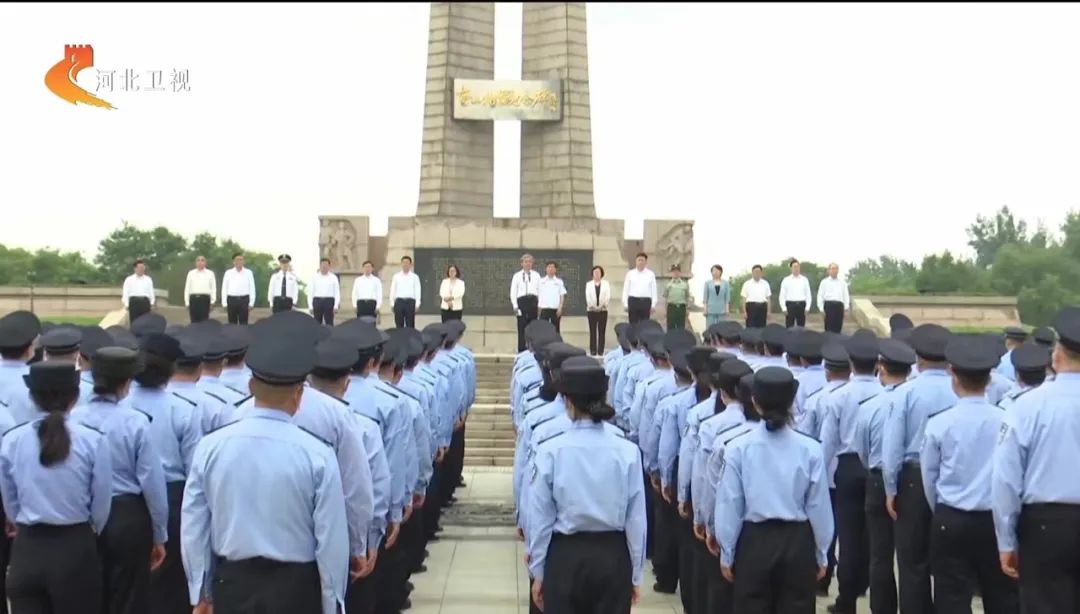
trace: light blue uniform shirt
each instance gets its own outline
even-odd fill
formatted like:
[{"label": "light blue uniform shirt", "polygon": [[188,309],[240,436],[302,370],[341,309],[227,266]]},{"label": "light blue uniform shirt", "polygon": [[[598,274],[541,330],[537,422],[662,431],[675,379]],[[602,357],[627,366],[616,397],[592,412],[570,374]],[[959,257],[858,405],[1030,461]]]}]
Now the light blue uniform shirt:
[{"label": "light blue uniform shirt", "polygon": [[746,423],[745,410],[741,403],[733,402],[722,411],[706,418],[700,422],[697,439],[698,443],[693,455],[691,487],[691,497],[695,524],[705,524],[714,507],[716,484],[707,479],[707,466],[709,458],[714,453],[719,434]]},{"label": "light blue uniform shirt", "polygon": [[12,427],[45,417],[45,413],[38,408],[31,398],[28,390],[24,387],[22,392],[16,392],[10,397],[6,399],[0,399],[2,406],[7,412],[13,422]]},{"label": "light blue uniform shirt", "polygon": [[18,360],[10,360],[0,359],[0,401],[5,401],[10,407],[12,398],[24,395],[27,389],[22,376],[29,373],[29,367],[24,361]]},{"label": "light blue uniform shirt", "polygon": [[986,390],[986,397],[992,405],[998,405],[1003,398],[1012,388],[1015,384],[1014,381],[992,370],[991,375],[991,380]]},{"label": "light blue uniform shirt", "polygon": [[762,423],[758,426],[727,443],[717,498],[727,503],[715,509],[715,534],[721,548],[720,563],[731,568],[736,556],[736,548],[743,523],[776,520],[794,522],[809,521],[814,533],[818,566],[826,566],[826,552],[830,545],[834,530],[833,515],[828,491],[827,468],[818,442],[788,427],[769,432]]},{"label": "light blue uniform shirt", "polygon": [[627,371],[627,380],[624,389],[624,395],[627,407],[630,408],[629,418],[631,421],[631,431],[636,431],[636,423],[635,404],[643,393],[644,387],[639,386],[642,382],[646,382],[654,372],[656,368],[650,357],[645,356],[645,359]]},{"label": "light blue uniform shirt", "polygon": [[654,376],[645,388],[638,424],[637,436],[639,445],[644,455],[643,462],[648,473],[658,473],[659,422],[657,420],[657,409],[661,401],[681,390],[673,369],[659,370],[654,371]]},{"label": "light blue uniform shirt", "polygon": [[80,396],[78,404],[82,404],[88,402],[93,395],[93,389],[94,385],[91,371],[84,370],[79,373],[80,378],[79,382]]},{"label": "light blue uniform shirt", "polygon": [[225,367],[218,378],[220,383],[239,395],[241,399],[245,399],[251,395],[249,387],[250,381],[250,372],[245,368],[233,368]]},{"label": "light blue uniform shirt", "polygon": [[[254,407],[246,417],[206,436],[198,448],[186,486],[182,511],[182,555],[192,603],[198,603],[215,554],[233,562],[259,557],[281,562],[301,563],[318,562],[324,614],[335,614],[343,606],[349,566],[349,532],[339,467],[331,447],[293,425],[285,412]],[[266,513],[267,493],[273,493],[273,512]]]},{"label": "light blue uniform shirt", "polygon": [[[701,504],[695,502],[695,506],[702,509],[701,523],[705,528],[707,534],[715,538],[715,527],[716,509],[728,503],[716,497],[719,487],[719,483],[723,468],[726,449],[727,444],[736,437],[758,427],[758,421],[748,421],[717,433],[710,447],[711,451],[705,464],[702,491],[707,500]],[[696,515],[694,522],[698,522]]]},{"label": "light blue uniform shirt", "polygon": [[618,378],[620,370],[620,364],[626,356],[623,352],[621,346],[606,353],[603,358],[603,365],[609,380],[609,384],[606,397],[609,405],[615,408],[615,392],[618,386]]},{"label": "light blue uniform shirt", "polygon": [[426,419],[419,399],[404,390],[399,386],[383,382],[397,392],[404,401],[408,409],[407,428],[407,435],[409,439],[409,458],[412,463],[407,484],[410,496],[425,493],[430,473],[425,478],[424,474],[431,465],[431,459],[429,455],[429,442]]},{"label": "light blue uniform shirt", "polygon": [[244,401],[250,393],[237,390],[224,384],[219,376],[210,376],[203,374],[197,382],[197,387],[205,393],[210,395],[221,403],[235,407],[237,403]]},{"label": "light blue uniform shirt", "polygon": [[1016,382],[1016,372],[1015,367],[1012,362],[1012,357],[1013,349],[1009,349],[1001,358],[999,364],[995,370],[996,373],[1005,378],[1013,382]]},{"label": "light blue uniform shirt", "polygon": [[12,416],[7,405],[2,401],[0,401],[0,435],[14,428],[17,426],[16,422]]},{"label": "light blue uniform shirt", "polygon": [[685,422],[685,412],[696,403],[696,391],[693,384],[676,382],[676,390],[660,400],[654,413],[650,428],[643,439],[644,444],[647,448],[645,464],[649,473],[660,474],[662,486],[669,486],[674,478],[673,472],[681,437],[679,428],[680,416]]},{"label": "light blue uniform shirt", "polygon": [[[882,464],[883,431],[886,419],[891,409],[893,401],[897,395],[896,390],[899,386],[891,384],[884,387],[881,393],[862,404],[859,409],[855,436],[853,444],[857,455],[865,468],[870,469],[880,469]],[[904,386],[907,382],[899,385]]]},{"label": "light blue uniform shirt", "polygon": [[101,433],[70,420],[65,421],[72,442],[69,456],[59,463],[47,468],[40,463],[40,443],[37,432],[38,421],[28,423],[6,433],[0,446],[0,493],[8,520],[21,525],[43,524],[65,526],[87,522],[100,534],[108,519],[111,503],[112,470],[109,446]]},{"label": "light blue uniform shirt", "polygon": [[806,401],[808,397],[818,392],[826,383],[826,376],[824,368],[820,363],[803,369],[796,377],[799,384],[795,399],[794,412],[796,423],[798,424],[806,410]]},{"label": "light blue uniform shirt", "polygon": [[426,389],[429,404],[424,408],[428,421],[428,425],[433,451],[441,447],[441,430],[443,426],[441,422],[441,409],[445,402],[446,390],[446,385],[438,372],[427,363],[420,363],[411,373],[413,378]]},{"label": "light blue uniform shirt", "polygon": [[898,391],[886,422],[883,446],[883,479],[887,496],[896,496],[899,476],[903,463],[918,461],[926,422],[932,416],[956,403],[958,399],[952,389],[951,377],[944,369],[930,369],[920,373],[909,385]]},{"label": "light blue uniform shirt", "polygon": [[786,358],[782,355],[778,356],[768,355],[770,356],[761,356],[752,367],[755,372],[766,367],[779,367],[791,371],[790,367],[788,366]]},{"label": "light blue uniform shirt", "polygon": [[162,389],[145,387],[133,382],[129,396],[123,402],[151,417],[150,433],[154,446],[162,461],[166,483],[179,482],[186,480],[196,445],[203,434],[196,409],[190,402]]},{"label": "light blue uniform shirt", "polygon": [[353,411],[367,417],[378,424],[386,457],[391,475],[389,519],[393,523],[400,523],[405,505],[411,501],[411,488],[406,482],[410,459],[408,455],[409,446],[407,425],[408,409],[402,402],[398,394],[389,390],[375,376],[350,375],[350,383],[345,395],[345,400]]},{"label": "light blue uniform shirt", "polygon": [[528,507],[529,531],[526,537],[529,556],[529,575],[538,581],[543,581],[545,563],[552,535],[556,533],[567,535],[585,532],[625,531],[632,567],[632,584],[640,587],[643,581],[646,531],[645,493],[639,451],[632,443],[605,430],[604,425],[578,420],[571,429],[539,445],[530,470]]},{"label": "light blue uniform shirt", "polygon": [[643,350],[638,349],[630,352],[619,363],[619,371],[615,393],[615,408],[617,412],[617,421],[620,416],[628,417],[631,405],[633,390],[637,380],[631,382],[631,374],[636,371],[637,367],[644,363],[652,364]]},{"label": "light blue uniform shirt", "polygon": [[521,511],[526,503],[522,495],[524,476],[533,455],[535,447],[541,440],[534,438],[534,429],[543,423],[566,411],[565,401],[561,395],[557,395],[551,402],[539,397],[535,399],[523,419],[516,441],[512,479],[514,499],[519,511],[519,528],[521,525]]},{"label": "light blue uniform shirt", "polygon": [[882,391],[882,387],[878,379],[871,375],[853,375],[847,385],[834,391],[823,400],[824,416],[821,431],[821,442],[824,458],[830,463],[841,455],[857,452],[855,441],[858,417],[862,404],[876,398]]},{"label": "light blue uniform shirt", "polygon": [[[1010,408],[1019,398],[1038,387],[1039,386],[1028,386],[1016,383],[997,404],[1001,408],[1006,409]],[[1052,381],[1048,379],[1047,381]]]},{"label": "light blue uniform shirt", "polygon": [[435,395],[438,402],[435,408],[436,414],[435,421],[437,422],[436,439],[438,446],[444,448],[449,446],[453,435],[454,425],[452,402],[452,375],[448,366],[441,364],[436,364],[433,360],[425,363],[426,372],[437,381]]},{"label": "light blue uniform shirt", "polygon": [[149,512],[155,545],[167,542],[168,504],[165,473],[152,433],[152,426],[149,416],[128,406],[125,401],[117,403],[105,397],[93,396],[86,403],[72,410],[69,420],[89,427],[103,433],[110,450],[111,482],[111,495],[116,496],[128,494],[143,496]]},{"label": "light blue uniform shirt", "polygon": [[472,351],[459,343],[450,350],[451,354],[464,362],[463,367],[465,374],[465,413],[467,414],[469,410],[475,401],[476,385],[476,368],[475,357]]},{"label": "light blue uniform shirt", "polygon": [[433,403],[431,390],[427,386],[414,371],[405,371],[396,386],[416,401],[416,412],[413,418],[412,429],[418,453],[418,464],[419,474],[415,494],[424,495],[433,473],[433,463],[436,448],[431,427],[430,410]]},{"label": "light blue uniform shirt", "polygon": [[200,434],[204,434],[231,422],[232,410],[236,406],[232,404],[226,410],[226,403],[219,397],[214,396],[199,388],[196,382],[171,381],[166,387],[166,391],[183,400],[187,401],[193,408],[199,424]]},{"label": "light blue uniform shirt", "polygon": [[385,534],[391,505],[390,498],[392,480],[387,458],[382,441],[382,435],[379,424],[374,420],[352,409],[346,401],[322,393],[314,389],[306,389],[317,396],[322,395],[349,411],[353,419],[353,426],[359,436],[367,456],[366,461],[368,465],[372,483],[373,504],[371,526],[367,542],[368,549],[372,550],[377,548]]},{"label": "light blue uniform shirt", "polygon": [[677,499],[680,504],[690,501],[693,475],[693,464],[694,454],[698,446],[698,431],[701,421],[715,414],[716,397],[718,393],[714,390],[707,399],[697,404],[688,411],[686,426],[683,432],[679,452],[679,465],[677,475]]},{"label": "light blue uniform shirt", "polygon": [[529,392],[535,390],[542,384],[543,378],[541,369],[535,365],[525,369],[515,381],[512,391],[511,407],[512,411],[512,417],[515,428],[519,428],[525,408],[525,401]]},{"label": "light blue uniform shirt", "polygon": [[804,400],[804,408],[802,414],[795,417],[795,429],[813,438],[820,440],[825,408],[825,401],[829,395],[848,384],[848,380],[834,380],[826,383],[816,391],[808,395]]},{"label": "light blue uniform shirt", "polygon": [[959,399],[956,405],[931,417],[927,422],[920,459],[924,490],[931,511],[939,504],[966,511],[987,511],[991,509],[991,479],[994,451],[1004,416],[1003,410],[982,397],[965,397]]},{"label": "light blue uniform shirt", "polygon": [[1059,373],[1054,381],[1046,383],[1019,398],[1005,414],[999,442],[995,452],[992,482],[993,509],[999,551],[1015,551],[1017,522],[1023,505],[1045,503],[1080,505],[1080,481],[1077,477],[1077,452],[1080,447],[1080,373]]}]

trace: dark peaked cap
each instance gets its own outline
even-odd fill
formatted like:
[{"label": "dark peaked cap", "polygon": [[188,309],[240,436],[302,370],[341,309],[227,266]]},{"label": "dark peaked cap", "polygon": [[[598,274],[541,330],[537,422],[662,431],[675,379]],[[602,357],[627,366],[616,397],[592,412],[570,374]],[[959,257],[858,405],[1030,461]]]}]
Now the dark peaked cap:
[{"label": "dark peaked cap", "polygon": [[687,350],[687,355],[686,360],[689,370],[694,373],[700,372],[705,366],[709,356],[717,353],[717,349],[710,346],[696,346]]},{"label": "dark peaked cap", "polygon": [[90,326],[82,328],[82,333],[80,347],[80,354],[90,359],[98,349],[109,346],[114,345],[114,340],[105,330],[98,326]]},{"label": "dark peaked cap", "polygon": [[555,332],[555,327],[550,321],[537,319],[526,325],[524,333],[526,339],[531,339],[540,334],[545,334],[549,332]]},{"label": "dark peaked cap", "polygon": [[42,335],[41,340],[41,345],[47,351],[52,354],[67,354],[78,351],[83,336],[81,329],[73,326],[64,325],[55,327]]},{"label": "dark peaked cap", "polygon": [[112,326],[104,331],[109,335],[110,342],[105,345],[113,345],[134,350],[138,350],[140,346],[139,338],[129,330],[121,326]]},{"label": "dark peaked cap", "polygon": [[320,342],[316,347],[314,370],[321,370],[338,373],[343,375],[350,371],[359,359],[359,352],[354,344],[343,338],[330,337]]},{"label": "dark peaked cap", "polygon": [[[357,320],[353,320],[339,327],[335,327],[331,337],[344,338],[354,343],[358,350],[370,350],[386,343],[390,339],[387,335],[379,330],[373,325],[361,322]],[[440,333],[440,344],[442,338]]]},{"label": "dark peaked cap", "polygon": [[878,340],[874,337],[864,335],[862,336],[854,336],[845,343],[845,348],[851,360],[861,362],[877,362],[879,355],[879,345]]},{"label": "dark peaked cap", "polygon": [[788,334],[787,329],[778,324],[768,324],[761,332],[761,339],[766,345],[773,346],[784,347]]},{"label": "dark peaked cap", "polygon": [[582,349],[563,342],[553,342],[544,347],[543,354],[543,361],[549,370],[560,369],[562,363],[567,359],[576,356],[583,356],[587,353]]},{"label": "dark peaked cap", "polygon": [[41,330],[41,324],[37,316],[28,311],[20,310],[8,314],[0,318],[0,348],[18,348],[30,345],[39,334]]},{"label": "dark peaked cap", "polygon": [[28,374],[23,376],[23,380],[30,392],[77,392],[79,388],[79,375],[72,363],[61,361],[45,361],[31,365]]},{"label": "dark peaked cap", "polygon": [[909,343],[919,356],[927,360],[938,361],[946,360],[945,355],[945,349],[952,335],[948,329],[936,324],[923,324],[914,328],[909,339]]},{"label": "dark peaked cap", "polygon": [[955,371],[974,373],[988,372],[999,364],[1000,357],[994,340],[984,335],[956,335],[949,340],[945,350],[945,357]]},{"label": "dark peaked cap", "polygon": [[608,384],[608,378],[602,366],[593,358],[582,355],[566,358],[561,367],[559,380],[556,386],[559,392],[566,395],[602,395],[607,392]]},{"label": "dark peaked cap", "polygon": [[740,338],[743,344],[756,345],[762,341],[763,329],[759,328],[747,328],[742,330]]},{"label": "dark peaked cap", "polygon": [[739,380],[743,377],[747,375],[753,374],[753,370],[748,364],[741,360],[735,359],[725,361],[720,367],[716,376],[717,382],[723,387],[737,387]]},{"label": "dark peaked cap", "polygon": [[884,339],[879,342],[879,349],[881,362],[910,366],[917,362],[917,357],[913,349],[905,343],[896,339]]},{"label": "dark peaked cap", "polygon": [[1036,343],[1028,342],[1014,349],[1010,358],[1013,365],[1017,371],[1024,372],[1038,372],[1045,371],[1051,361],[1051,353],[1048,347]]},{"label": "dark peaked cap", "polygon": [[180,348],[180,354],[176,359],[177,365],[186,366],[192,366],[201,364],[209,344],[204,337],[194,334],[182,334],[176,337]]},{"label": "dark peaked cap", "polygon": [[823,347],[822,352],[822,356],[827,369],[840,370],[846,370],[850,368],[848,352],[842,343],[836,342],[827,342]]},{"label": "dark peaked cap", "polygon": [[313,345],[318,342],[320,325],[310,316],[297,310],[289,310],[280,312],[258,322],[253,327],[253,334],[257,336],[289,335],[293,337],[294,342],[298,343],[302,341]]},{"label": "dark peaked cap", "polygon": [[1023,341],[1028,338],[1028,332],[1026,329],[1016,326],[1009,326],[1004,329],[1004,336],[1008,339]]},{"label": "dark peaked cap", "polygon": [[692,332],[681,329],[674,329],[666,332],[663,338],[665,348],[670,352],[677,348],[687,349],[694,346],[698,341]]},{"label": "dark peaked cap", "polygon": [[1033,332],[1032,337],[1035,342],[1045,346],[1053,346],[1057,340],[1057,335],[1052,328],[1044,326],[1038,328]]},{"label": "dark peaked cap", "polygon": [[164,333],[167,326],[166,319],[158,313],[150,312],[140,316],[134,321],[130,323],[130,330],[135,336],[140,338],[152,333]]},{"label": "dark peaked cap", "polygon": [[130,379],[139,372],[139,357],[137,352],[131,349],[119,347],[105,347],[97,350],[92,357],[92,373],[95,378],[100,377],[119,379]]},{"label": "dark peaked cap", "polygon": [[779,404],[790,403],[794,400],[798,384],[790,370],[782,367],[773,366],[760,369],[754,374],[753,387],[753,397],[763,404]]},{"label": "dark peaked cap", "polygon": [[900,313],[895,313],[889,317],[890,328],[892,333],[902,330],[910,329],[914,328],[914,323],[907,315]]},{"label": "dark peaked cap", "polygon": [[140,340],[140,346],[143,351],[147,353],[164,359],[170,361],[174,361],[183,356],[179,340],[163,333],[151,333]]},{"label": "dark peaked cap", "polygon": [[822,347],[824,343],[824,337],[819,332],[808,330],[802,330],[795,334],[789,336],[788,343],[784,344],[787,354],[802,358],[817,357],[821,355]]},{"label": "dark peaked cap", "polygon": [[674,369],[684,374],[690,374],[688,359],[690,348],[677,348],[669,353],[669,361]]},{"label": "dark peaked cap", "polygon": [[1061,345],[1073,352],[1080,352],[1080,307],[1071,306],[1063,309],[1059,312],[1055,318],[1054,327],[1058,334]]},{"label": "dark peaked cap", "polygon": [[301,320],[291,318],[279,320],[279,324],[269,325],[265,330],[260,332],[249,348],[246,358],[246,362],[254,378],[272,385],[291,385],[301,383],[315,367],[316,351],[315,341],[317,333]]}]

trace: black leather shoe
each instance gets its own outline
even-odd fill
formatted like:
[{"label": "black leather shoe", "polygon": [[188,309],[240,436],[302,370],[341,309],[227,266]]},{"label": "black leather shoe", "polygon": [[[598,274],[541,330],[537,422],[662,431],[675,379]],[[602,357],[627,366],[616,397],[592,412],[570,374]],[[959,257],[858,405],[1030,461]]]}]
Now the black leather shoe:
[{"label": "black leather shoe", "polygon": [[656,582],[653,586],[653,591],[657,593],[666,594],[674,594],[676,591],[676,587],[672,586],[670,587],[662,585],[660,582]]},{"label": "black leather shoe", "polygon": [[424,573],[428,571],[428,570],[427,566],[422,564],[413,571],[414,574],[419,574]]},{"label": "black leather shoe", "polygon": [[411,600],[407,598],[402,604],[401,609],[402,611],[411,609],[412,605]]},{"label": "black leather shoe", "polygon": [[415,588],[414,584],[410,581],[406,583],[406,592],[411,593]]}]

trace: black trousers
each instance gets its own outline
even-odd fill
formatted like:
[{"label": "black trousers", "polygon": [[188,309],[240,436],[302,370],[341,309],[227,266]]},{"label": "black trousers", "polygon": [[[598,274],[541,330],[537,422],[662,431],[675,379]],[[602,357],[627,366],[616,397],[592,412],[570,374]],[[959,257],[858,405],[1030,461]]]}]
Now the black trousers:
[{"label": "black trousers", "polygon": [[[215,566],[213,592],[215,614],[293,614],[301,612],[322,612],[320,574],[316,563],[285,563],[262,558],[256,558],[234,561],[218,558]],[[188,605],[188,614],[192,608]]]},{"label": "black trousers", "polygon": [[714,570],[718,570],[719,559],[715,557],[709,552],[706,544],[695,537],[694,542],[695,570],[695,585],[693,593],[693,604],[696,612],[714,614],[709,608],[709,596],[710,592],[709,577]]},{"label": "black trousers", "polygon": [[[679,579],[678,536],[678,514],[676,509],[664,500],[661,494],[653,490],[654,512],[654,531],[652,557],[653,569],[658,583],[665,588],[673,591],[677,586]],[[647,487],[652,490],[651,484]]]},{"label": "black trousers", "polygon": [[443,309],[441,312],[441,322],[445,322],[451,320],[461,320],[463,311],[461,310],[456,310]]},{"label": "black trousers", "polygon": [[311,300],[313,316],[317,323],[332,327],[334,324],[334,311],[335,299],[332,297],[315,297]]},{"label": "black trousers", "polygon": [[752,302],[745,303],[746,316],[744,325],[748,328],[763,328],[767,322],[767,303],[762,302],[758,303]]},{"label": "black trousers", "polygon": [[794,326],[805,327],[806,319],[806,308],[807,306],[805,301],[786,301],[785,327],[790,328]]},{"label": "black trousers", "polygon": [[228,323],[246,325],[249,319],[249,296],[228,296],[226,300]]},{"label": "black trousers", "polygon": [[632,566],[625,532],[578,533],[573,535],[553,534],[545,561],[543,590],[544,612],[555,614],[629,614],[631,609],[632,586]]},{"label": "black trousers", "polygon": [[100,614],[102,601],[102,574],[95,535],[88,523],[66,526],[34,525],[19,525],[12,545],[10,566],[7,572],[7,594],[13,614]]},{"label": "black trousers", "polygon": [[526,326],[538,317],[538,297],[534,295],[526,295],[517,298],[517,308],[520,313],[517,317],[518,345],[518,352],[526,350],[525,338],[524,334]]},{"label": "black trousers", "polygon": [[627,303],[627,307],[629,322],[632,324],[642,321],[651,319],[652,302],[650,298],[642,297],[629,297]]},{"label": "black trousers", "polygon": [[645,499],[646,517],[646,523],[647,529],[645,546],[646,552],[646,557],[651,560],[654,554],[654,547],[656,539],[656,519],[654,499],[660,496],[652,489],[650,477],[643,471],[643,479]]},{"label": "black trousers", "polygon": [[[5,531],[0,537],[0,569],[8,569],[10,557],[12,542],[11,538],[8,538]],[[8,603],[6,582],[0,580],[0,614],[8,614]],[[2,505],[0,505],[0,526],[6,526],[7,518]]]},{"label": "black trousers", "polygon": [[[833,536],[827,551],[827,567],[826,574],[818,583],[818,588],[820,592],[827,593],[835,572],[837,564],[837,559],[836,555],[838,538],[838,532],[834,530]],[[836,495],[836,488],[831,488],[829,492],[831,506],[834,524],[834,528],[838,523],[836,510],[837,508]]]},{"label": "black trousers", "polygon": [[453,432],[450,446],[446,456],[452,460],[450,478],[451,493],[458,488],[462,480],[463,472],[463,464],[465,452],[465,438],[466,424],[463,423],[461,427]]},{"label": "black trousers", "polygon": [[770,520],[758,523],[744,523],[737,545],[733,569],[734,577],[734,611],[740,614],[815,614],[815,581],[817,568],[814,535],[808,522],[791,522]]},{"label": "black trousers", "polygon": [[113,496],[108,521],[98,540],[98,544],[104,575],[103,591],[104,595],[104,606],[102,610],[105,614],[142,614],[149,611],[150,555],[153,539],[151,518],[143,495],[127,495]]},{"label": "black trousers", "polygon": [[292,310],[294,303],[291,297],[276,296],[272,298],[272,313],[277,313]]},{"label": "black trousers", "polygon": [[404,592],[406,583],[408,579],[408,557],[404,546],[401,540],[406,529],[404,524],[400,527],[398,540],[392,548],[386,549],[385,539],[380,551],[376,570],[373,574],[376,578],[376,613],[381,614],[390,614],[400,611],[403,603],[407,596]]},{"label": "black trousers", "polygon": [[693,533],[693,524],[692,519],[684,519],[680,516],[678,520],[678,530],[679,544],[678,548],[679,588],[680,600],[686,613],[695,614],[700,610],[695,608],[694,593],[697,585],[695,581],[696,565],[695,550],[696,540]]},{"label": "black trousers", "polygon": [[587,312],[587,317],[589,329],[589,342],[590,354],[594,356],[598,356],[604,353],[606,337],[606,330],[608,313],[605,309],[604,311],[591,311]]},{"label": "black trousers", "polygon": [[376,614],[376,576],[378,572],[378,567],[383,562],[377,561],[375,570],[369,576],[350,582],[346,589],[345,604],[345,614]]},{"label": "black trousers", "polygon": [[708,565],[703,571],[701,575],[706,588],[706,598],[704,604],[692,614],[731,614],[733,610],[733,585],[722,576],[720,561],[718,557],[713,557],[710,552],[710,560]]},{"label": "black trousers", "polygon": [[[185,573],[182,565],[180,539],[170,538],[166,544],[166,557],[162,565],[150,576],[150,588],[152,611],[156,614],[190,614],[191,607]],[[170,482],[166,484],[169,507],[167,528],[169,536],[179,536],[181,525],[181,509],[185,482]],[[217,590],[217,585],[215,585],[215,595]]]},{"label": "black trousers", "polygon": [[134,296],[128,298],[128,306],[129,324],[134,322],[139,317],[151,311],[151,306],[149,298],[140,296]]},{"label": "black trousers", "polygon": [[561,318],[558,314],[558,309],[545,309],[540,309],[539,318],[550,322],[554,325],[556,331],[560,333],[560,324]]},{"label": "black trousers", "polygon": [[842,331],[844,319],[844,303],[837,301],[826,301],[823,303],[824,311],[824,319],[825,317],[824,327],[826,331],[838,333]]},{"label": "black trousers", "polygon": [[377,315],[376,310],[376,300],[358,300],[356,303],[356,310],[357,318],[367,316],[375,317]]},{"label": "black trousers", "polygon": [[395,326],[398,328],[415,328],[415,316],[416,300],[400,298],[394,302],[393,310],[395,319]]},{"label": "black trousers", "polygon": [[894,526],[899,577],[898,591],[900,611],[904,614],[934,614],[934,607],[931,595],[929,559],[930,555],[930,531],[931,513],[926,501],[919,465],[905,462],[900,472],[896,502],[897,508],[897,520]]},{"label": "black trousers", "polygon": [[856,601],[869,587],[869,547],[866,529],[865,504],[866,500],[866,472],[857,455],[853,453],[839,455],[836,473],[836,506],[837,520],[836,524],[840,548],[837,573],[839,591],[836,603],[838,612],[854,614]]},{"label": "black trousers", "polygon": [[1030,504],[1023,506],[1018,525],[1018,533],[1020,570],[1020,596],[1021,608],[1024,614],[1075,614],[1080,611],[1080,506],[1065,504]]},{"label": "black trousers", "polygon": [[204,294],[194,294],[189,296],[189,305],[188,309],[190,322],[195,323],[208,320],[211,309],[212,296]]},{"label": "black trousers", "polygon": [[938,504],[935,508],[932,524],[931,564],[934,577],[934,600],[936,614],[971,614],[972,587],[979,586],[983,604],[985,614],[1019,614],[1018,583],[1004,575],[1000,568],[992,515],[990,511],[965,511]]},{"label": "black trousers", "polygon": [[885,507],[885,492],[883,479],[880,469],[873,469],[868,474],[866,484],[865,513],[869,548],[869,586],[871,611],[877,614],[896,614],[898,606],[896,580],[894,570],[894,559],[895,547],[893,522]]}]

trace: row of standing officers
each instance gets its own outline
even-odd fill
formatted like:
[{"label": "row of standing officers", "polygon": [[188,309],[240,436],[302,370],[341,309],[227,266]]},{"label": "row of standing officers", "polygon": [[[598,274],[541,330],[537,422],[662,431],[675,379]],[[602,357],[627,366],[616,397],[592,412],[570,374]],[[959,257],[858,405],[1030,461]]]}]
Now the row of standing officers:
[{"label": "row of standing officers", "polygon": [[828,611],[849,613],[868,590],[871,612],[970,612],[974,592],[981,594],[985,612],[1080,612],[1080,483],[1072,474],[1080,437],[1080,308],[1067,308],[1057,315],[1054,329],[1040,329],[1030,341],[1023,329],[1009,329],[1005,335],[959,335],[931,323],[914,328],[906,317],[894,316],[892,338],[880,339],[865,329],[848,336],[771,326],[753,330],[725,321],[708,328],[702,345],[684,331],[663,331],[652,321],[618,327],[620,347],[606,355],[603,367],[567,343],[545,322],[532,323],[526,332],[528,349],[517,356],[511,382],[512,417],[518,434],[513,483],[520,536],[525,539],[534,610],[625,612],[640,593],[646,557],[651,559],[658,592],[679,592],[686,613],[813,613],[817,595],[828,592],[838,540],[837,598]]},{"label": "row of standing officers", "polygon": [[44,331],[34,314],[16,311],[0,320],[0,420],[5,427],[0,446],[0,490],[11,542],[2,549],[7,592],[0,604],[17,614],[160,613],[201,612],[233,613],[391,613],[409,608],[410,574],[424,570],[425,543],[437,537],[440,510],[454,501],[453,492],[461,483],[465,425],[475,394],[475,362],[472,353],[459,343],[465,325],[456,321],[416,330],[381,331],[364,318],[331,329],[298,312],[287,311],[247,327],[206,322],[180,329],[168,328],[157,314],[146,314],[126,330],[57,326]]}]

